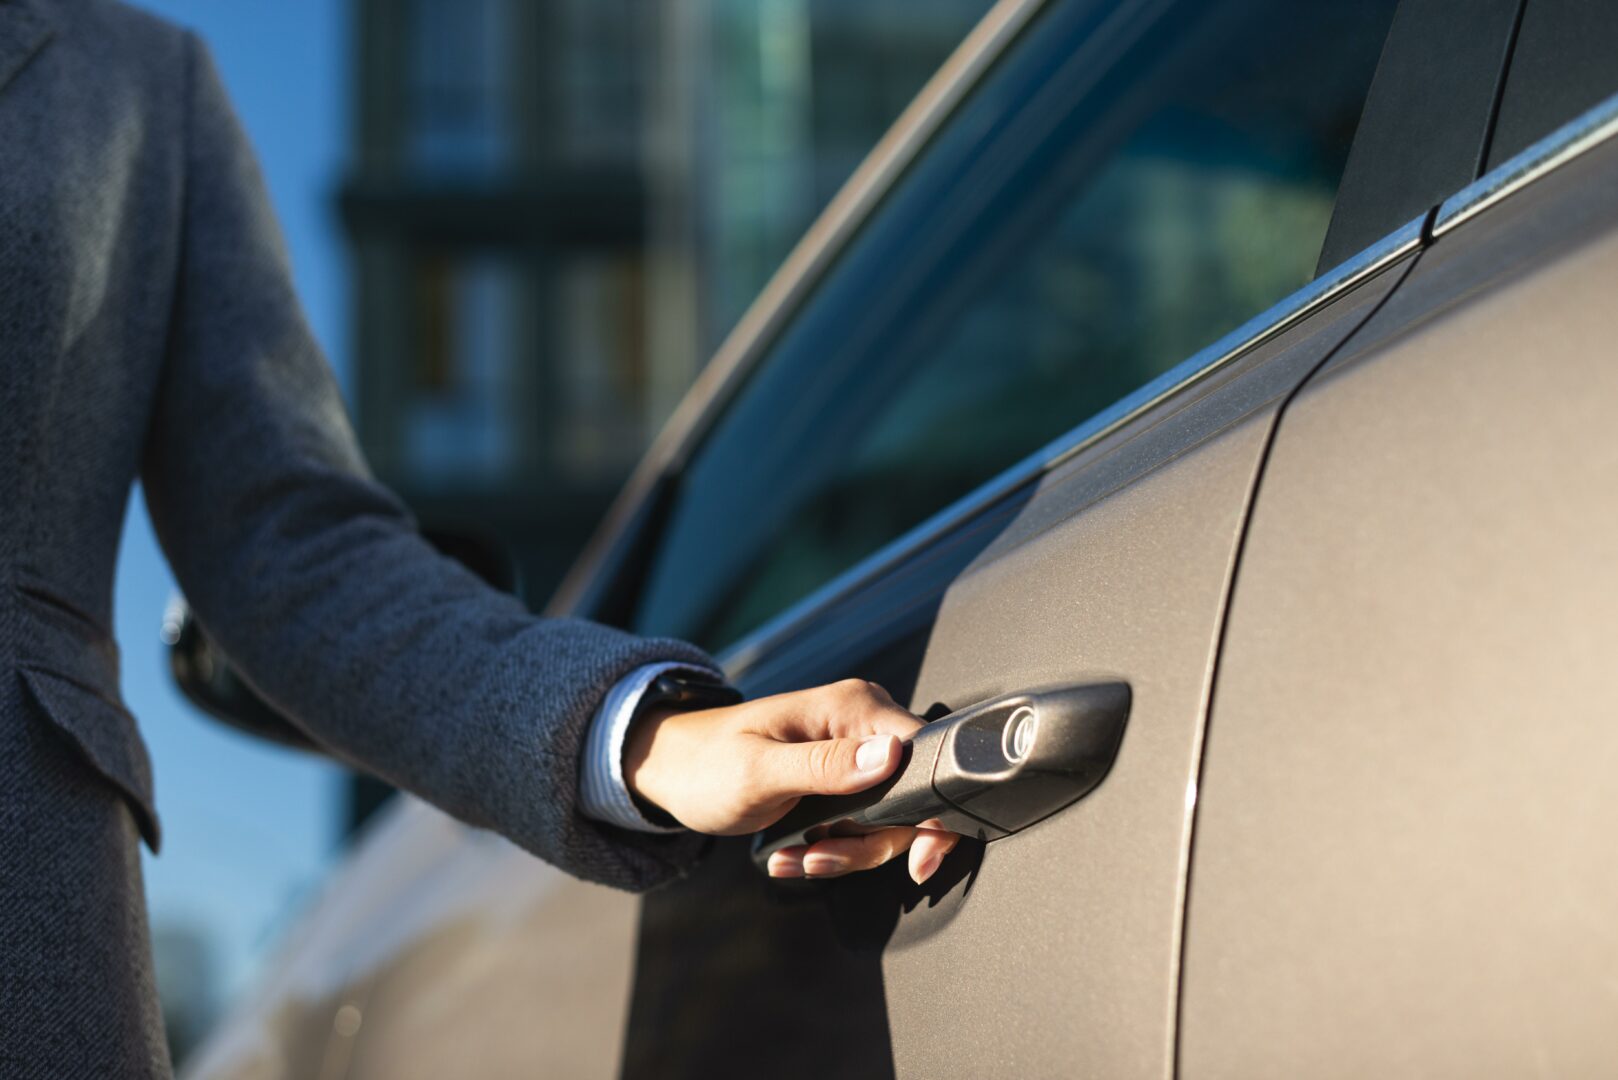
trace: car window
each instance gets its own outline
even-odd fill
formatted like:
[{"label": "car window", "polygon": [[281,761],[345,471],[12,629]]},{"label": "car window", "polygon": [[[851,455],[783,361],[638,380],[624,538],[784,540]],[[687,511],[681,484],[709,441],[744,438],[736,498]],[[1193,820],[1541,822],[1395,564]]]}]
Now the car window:
[{"label": "car window", "polygon": [[635,620],[642,631],[680,635],[715,649],[729,644],[961,496],[1299,288],[1312,279],[1348,151],[1393,10],[1393,0],[1322,5],[1273,0],[1199,3],[1058,4],[1033,25],[886,199],[704,438],[681,477]]}]

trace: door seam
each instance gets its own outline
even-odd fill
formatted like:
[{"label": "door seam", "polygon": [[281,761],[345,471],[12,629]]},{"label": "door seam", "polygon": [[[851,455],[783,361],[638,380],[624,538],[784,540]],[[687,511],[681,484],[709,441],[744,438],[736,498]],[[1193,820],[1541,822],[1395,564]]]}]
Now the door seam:
[{"label": "door seam", "polygon": [[1489,115],[1474,176],[1474,180],[1484,175],[1491,167],[1490,162],[1497,128],[1503,105],[1515,52],[1529,0],[1519,0],[1512,26],[1507,39],[1505,52],[1497,78]]},{"label": "door seam", "polygon": [[[1355,340],[1405,284],[1426,249],[1420,247],[1389,290],[1343,340],[1330,350],[1286,393],[1270,424],[1240,512],[1241,520],[1217,617],[1213,656],[1195,756],[1195,766],[1187,798],[1191,805],[1181,870],[1173,974],[1174,1007],[1170,1051],[1170,1075],[1178,1080],[1183,1067],[1184,975],[1193,869],[1198,832],[1197,822],[1201,812],[1201,786],[1226,641],[1229,618],[1259,494],[1278,434],[1292,403],[1317,374]],[[1426,216],[1422,230],[1424,238],[1428,235],[1439,208],[1433,207]]]}]

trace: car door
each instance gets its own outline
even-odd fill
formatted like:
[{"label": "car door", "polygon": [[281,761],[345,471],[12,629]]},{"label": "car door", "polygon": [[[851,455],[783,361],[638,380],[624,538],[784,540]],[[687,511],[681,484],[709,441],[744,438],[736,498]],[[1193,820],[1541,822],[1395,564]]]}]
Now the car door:
[{"label": "car door", "polygon": [[1190,879],[1184,970],[1181,1072],[1188,1077],[1608,1075],[1618,1054],[1611,979],[1618,957],[1611,912],[1618,881],[1612,643],[1618,632],[1618,443],[1613,439],[1618,321],[1612,298],[1618,269],[1618,7],[1565,0],[1528,0],[1483,178],[1445,200],[1430,229],[1432,242],[1395,296],[1289,403],[1268,459],[1237,576],[1209,723]]},{"label": "car door", "polygon": [[[1395,199],[1353,198],[1354,219],[1333,213],[1351,164],[1368,188],[1389,183],[1375,152],[1351,150],[1372,83],[1410,75],[1417,49],[1391,62],[1393,4],[1074,2],[998,7],[895,139],[883,146],[750,315],[646,469],[559,607],[705,643],[754,696],[852,676],[875,680],[929,719],[1011,692],[1124,681],[1133,702],[1110,775],[1083,801],[1009,838],[964,844],[925,887],[911,886],[901,869],[794,887],[762,878],[742,841],[720,841],[698,873],[645,899],[624,1069],[627,1075],[1167,1075],[1172,1067],[1184,888],[1201,732],[1227,597],[1255,482],[1282,401],[1356,332],[1408,270],[1425,216],[1389,218]],[[1503,53],[1490,39],[1474,94],[1480,139]],[[1318,273],[1327,235],[1370,238]],[[1470,179],[1482,144],[1461,139],[1459,169]],[[1507,35],[1514,12],[1504,4],[1481,33]]]}]

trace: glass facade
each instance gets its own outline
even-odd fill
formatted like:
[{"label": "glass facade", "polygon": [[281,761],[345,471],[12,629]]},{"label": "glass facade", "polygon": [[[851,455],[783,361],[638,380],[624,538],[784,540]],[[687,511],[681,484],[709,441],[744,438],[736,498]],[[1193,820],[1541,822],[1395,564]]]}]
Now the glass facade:
[{"label": "glass facade", "polygon": [[555,154],[574,160],[637,160],[641,155],[657,46],[656,35],[660,5],[638,0],[567,0],[555,7],[555,34],[565,45],[557,59]]},{"label": "glass facade", "polygon": [[688,136],[699,148],[699,181],[692,195],[694,270],[703,285],[701,352],[714,349],[824,206],[990,4],[985,0],[764,0],[718,0],[706,6],[703,47],[710,58],[709,78],[683,88],[696,97]]},{"label": "glass facade", "polygon": [[514,119],[507,89],[510,82],[510,58],[505,48],[505,0],[408,0],[406,110],[408,118],[407,159],[410,170],[422,175],[495,176],[510,165]]},{"label": "glass facade", "polygon": [[415,260],[416,301],[411,309],[416,321],[414,359],[403,418],[403,466],[420,487],[440,490],[469,474],[495,476],[509,472],[515,450],[507,408],[512,402],[509,358],[517,351],[512,337],[522,293],[520,271],[508,261],[483,252],[457,258],[436,254],[424,254]]},{"label": "glass facade", "polygon": [[530,600],[542,600],[697,371],[823,205],[983,11],[988,0],[835,0],[704,0],[668,5],[625,0],[354,0],[359,30],[355,159],[340,197],[355,266],[356,409],[362,442],[379,475],[404,495],[430,530],[492,534],[516,552]]},{"label": "glass facade", "polygon": [[594,524],[646,439],[639,422],[644,343],[626,307],[639,304],[646,208],[640,151],[653,31],[652,6],[625,2],[502,0],[356,0],[358,61],[354,159],[339,199],[351,246],[354,280],[355,410],[362,444],[377,473],[407,499],[429,531],[492,538],[515,554],[532,599],[540,599]]}]

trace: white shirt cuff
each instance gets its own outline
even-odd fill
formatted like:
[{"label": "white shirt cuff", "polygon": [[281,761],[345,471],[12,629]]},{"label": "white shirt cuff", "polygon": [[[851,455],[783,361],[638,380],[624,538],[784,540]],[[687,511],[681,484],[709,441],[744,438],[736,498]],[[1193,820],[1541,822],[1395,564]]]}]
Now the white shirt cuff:
[{"label": "white shirt cuff", "polygon": [[719,673],[681,662],[664,662],[645,665],[634,670],[611,688],[591,722],[581,757],[579,809],[588,818],[635,831],[654,833],[675,833],[685,831],[682,827],[666,827],[651,823],[639,810],[629,792],[623,773],[623,755],[626,738],[644,694],[657,678],[670,671],[681,671],[723,678]]}]

